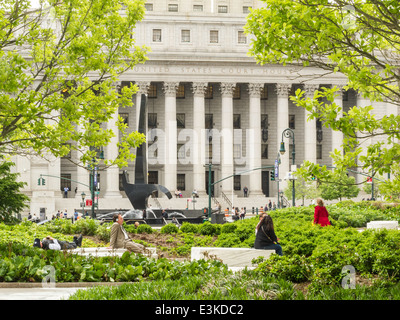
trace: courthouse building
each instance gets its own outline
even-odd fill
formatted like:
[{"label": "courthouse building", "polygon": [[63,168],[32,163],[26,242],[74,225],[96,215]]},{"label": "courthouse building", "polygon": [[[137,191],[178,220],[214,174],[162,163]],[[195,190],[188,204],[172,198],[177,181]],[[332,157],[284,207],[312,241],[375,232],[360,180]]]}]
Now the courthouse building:
[{"label": "courthouse building", "polygon": [[[125,86],[132,82],[138,85],[139,91],[132,99],[134,105],[120,108],[112,121],[105,125],[109,128],[117,131],[114,121],[118,115],[124,118],[130,130],[137,130],[140,99],[142,93],[147,94],[148,146],[148,183],[157,183],[166,187],[173,193],[179,189],[185,198],[190,196],[195,188],[201,197],[207,195],[208,163],[212,164],[212,180],[216,181],[236,173],[247,172],[222,181],[214,186],[213,195],[219,199],[224,198],[243,197],[243,188],[248,187],[250,198],[261,199],[264,205],[269,197],[276,201],[277,193],[277,180],[271,181],[270,177],[277,159],[283,131],[288,128],[293,129],[295,140],[295,163],[298,168],[306,160],[327,165],[331,165],[330,152],[342,144],[341,133],[331,131],[316,120],[308,121],[308,112],[290,102],[289,97],[298,88],[303,88],[309,96],[320,86],[332,86],[343,87],[347,80],[339,74],[325,73],[319,69],[276,65],[259,65],[248,54],[251,37],[245,34],[243,29],[250,8],[260,7],[264,3],[254,0],[149,0],[146,4],[146,14],[144,20],[138,24],[134,34],[137,44],[150,46],[149,60],[144,65],[138,65],[121,76],[119,86]],[[88,181],[89,172],[83,168],[74,166],[68,157],[75,157],[76,153],[72,152],[65,158],[51,160],[16,158],[17,171],[21,173],[21,179],[28,182],[25,192],[32,198],[30,211],[38,213],[39,208],[46,208],[46,212],[51,214],[59,209],[79,208],[81,193],[91,194],[87,188],[72,181]],[[98,171],[99,203],[102,209],[130,208],[130,204],[123,191],[121,183],[122,170],[128,170],[130,182],[134,182],[134,161],[126,168],[114,167]],[[281,189],[287,186],[285,178],[292,169],[293,138],[284,138],[286,153],[280,156],[279,176]],[[338,95],[335,102],[346,110],[355,105],[366,105],[371,103],[352,90]],[[397,107],[381,102],[375,112],[397,114]],[[48,178],[45,186],[36,184],[40,174],[59,176],[72,180]],[[116,138],[104,151],[106,157],[111,157],[117,153]],[[63,198],[63,187],[69,187],[67,198]]]}]

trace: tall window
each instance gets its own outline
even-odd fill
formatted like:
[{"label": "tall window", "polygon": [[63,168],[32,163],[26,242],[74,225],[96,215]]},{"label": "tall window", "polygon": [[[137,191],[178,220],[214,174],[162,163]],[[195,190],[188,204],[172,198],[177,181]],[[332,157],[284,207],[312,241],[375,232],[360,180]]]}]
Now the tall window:
[{"label": "tall window", "polygon": [[208,85],[205,93],[205,99],[213,99],[213,87],[212,85]]},{"label": "tall window", "polygon": [[155,42],[161,42],[162,40],[162,33],[161,29],[153,29],[153,37],[152,41]]},{"label": "tall window", "polygon": [[148,113],[148,129],[158,128],[157,127],[157,113]]},{"label": "tall window", "polygon": [[185,128],[185,114],[183,113],[178,113],[176,114],[177,122],[177,128]]},{"label": "tall window", "polygon": [[247,42],[247,38],[245,33],[243,32],[245,31],[238,31],[238,44],[246,44]]},{"label": "tall window", "polygon": [[182,191],[186,190],[185,181],[185,174],[177,174],[177,188],[178,190],[182,190]]},{"label": "tall window", "polygon": [[239,114],[234,114],[233,117],[233,128],[236,129],[240,129],[241,127],[241,115]]},{"label": "tall window", "polygon": [[157,86],[154,84],[150,84],[148,91],[148,98],[157,98]]},{"label": "tall window", "polygon": [[188,43],[190,42],[190,30],[181,30],[181,42]]},{"label": "tall window", "polygon": [[218,43],[219,41],[219,34],[218,30],[210,30],[210,43]]},{"label": "tall window", "polygon": [[291,129],[295,129],[295,115],[289,115],[289,128]]},{"label": "tall window", "polygon": [[176,98],[179,99],[184,99],[185,97],[185,88],[184,84],[179,84],[176,92]]}]

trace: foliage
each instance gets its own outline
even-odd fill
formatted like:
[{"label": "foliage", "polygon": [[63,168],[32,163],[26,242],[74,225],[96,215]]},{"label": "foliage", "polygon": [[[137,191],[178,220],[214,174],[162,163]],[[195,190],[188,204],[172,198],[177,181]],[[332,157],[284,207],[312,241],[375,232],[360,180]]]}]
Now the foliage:
[{"label": "foliage", "polygon": [[[300,89],[290,98],[295,104],[304,108],[309,112],[309,119],[319,119],[324,126],[343,133],[342,150],[335,150],[331,155],[336,169],[332,171],[327,167],[306,161],[297,172],[305,177],[317,176],[320,180],[331,181],[333,175],[343,172],[349,168],[356,168],[369,175],[371,171],[375,174],[391,173],[391,179],[384,182],[394,193],[399,194],[399,165],[400,145],[396,142],[400,135],[399,129],[400,117],[396,112],[380,117],[370,105],[364,106],[351,106],[347,112],[334,99],[341,96],[341,90],[354,90],[372,102],[384,101],[397,107],[400,95],[399,85],[400,75],[397,70],[400,48],[398,44],[399,30],[397,24],[391,22],[399,20],[400,2],[382,0],[370,1],[359,1],[345,0],[337,1],[315,0],[306,1],[298,0],[264,0],[265,5],[253,11],[248,17],[245,29],[253,37],[250,53],[260,63],[294,65],[300,73],[302,68],[310,67],[314,72],[315,79],[322,79],[325,74],[340,73],[347,78],[343,84],[338,84],[331,88],[322,87],[314,92],[313,97],[305,97],[305,91]],[[390,195],[390,191],[386,190],[385,194]],[[383,138],[373,139],[378,136]]]},{"label": "foliage", "polygon": [[351,176],[348,176],[343,172],[333,176],[333,180],[329,181],[325,181],[320,184],[321,196],[324,199],[329,200],[333,200],[338,199],[341,201],[343,197],[352,198],[356,197],[359,193],[360,189],[356,185],[355,178]]},{"label": "foliage", "polygon": [[20,212],[27,206],[26,204],[29,199],[28,197],[20,192],[20,189],[24,187],[26,183],[17,181],[19,174],[17,173],[11,173],[11,167],[14,166],[14,163],[4,160],[3,156],[0,156],[0,195],[1,193],[0,202],[0,218],[3,222],[10,223],[15,222],[16,220],[13,215]]},{"label": "foliage", "polygon": [[[131,33],[137,22],[143,18],[145,12],[143,0],[105,0],[101,1],[81,0],[62,1],[54,0],[40,0],[32,9],[30,0],[2,1],[0,5],[0,107],[0,147],[3,153],[34,153],[45,158],[50,154],[56,157],[66,156],[71,150],[77,150],[81,155],[80,162],[87,165],[96,154],[99,147],[107,145],[115,133],[100,126],[113,118],[119,106],[130,106],[137,86],[126,86],[117,91],[115,85],[120,75],[137,64],[146,62],[147,48],[135,46],[135,40]],[[115,122],[120,134],[119,153],[116,159],[106,159],[106,165],[116,164],[121,166],[134,157],[128,149],[140,145],[146,138],[137,132],[127,133],[124,121],[120,118]],[[120,15],[123,7],[124,14]]]},{"label": "foliage", "polygon": [[178,233],[179,229],[174,223],[170,223],[166,225],[161,228],[160,232],[162,233],[169,234],[173,234]]}]

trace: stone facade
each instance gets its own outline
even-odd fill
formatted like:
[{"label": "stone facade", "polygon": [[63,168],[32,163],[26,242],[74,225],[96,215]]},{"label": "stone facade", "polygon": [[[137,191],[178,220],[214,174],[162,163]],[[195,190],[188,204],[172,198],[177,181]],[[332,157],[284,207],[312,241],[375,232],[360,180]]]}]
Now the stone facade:
[{"label": "stone facade", "polygon": [[[185,198],[190,196],[194,188],[202,195],[206,195],[208,174],[206,165],[211,161],[214,181],[254,168],[268,167],[225,180],[214,187],[214,196],[243,196],[243,187],[248,186],[250,197],[263,196],[276,198],[277,184],[269,178],[275,162],[284,129],[291,128],[295,133],[296,166],[300,166],[305,159],[330,166],[329,151],[340,147],[342,135],[326,128],[316,121],[307,121],[307,114],[304,109],[296,107],[289,99],[289,95],[299,88],[304,88],[309,96],[320,86],[342,86],[347,81],[339,74],[325,74],[322,70],[292,66],[258,65],[253,58],[247,55],[251,38],[243,33],[248,7],[259,8],[263,2],[252,0],[148,0],[146,15],[133,34],[138,45],[146,45],[152,48],[148,61],[142,65],[138,65],[121,76],[119,86],[127,85],[131,82],[138,85],[139,91],[132,99],[132,105],[119,108],[119,115],[125,118],[131,131],[137,129],[140,94],[147,93],[149,158],[148,165],[150,183],[158,183],[167,187],[172,192],[180,188]],[[89,195],[88,188],[76,184],[49,178],[46,186],[38,186],[36,182],[41,173],[65,177],[79,181],[89,181],[89,174],[86,169],[74,166],[67,159],[31,160],[17,158],[17,169],[22,175],[21,179],[28,182],[26,193],[32,196],[31,211],[37,213],[42,206],[50,213],[65,208],[78,208],[82,191]],[[130,204],[123,192],[119,181],[122,170],[127,169],[132,182],[134,173],[134,161],[126,168],[111,168],[99,172],[99,189],[100,204],[103,209],[129,208]],[[338,96],[336,103],[343,106],[344,112],[354,105],[367,103],[353,91]],[[280,178],[284,178],[291,167],[291,140],[284,138],[287,152],[281,157]],[[397,107],[380,103],[378,113],[398,113]],[[118,151],[115,142],[105,149],[106,158],[115,155]],[[67,199],[63,199],[62,187],[67,183],[70,189]],[[116,130],[114,121],[103,126]],[[280,190],[287,185],[284,179],[280,185]],[[79,156],[72,152],[71,157]]]}]

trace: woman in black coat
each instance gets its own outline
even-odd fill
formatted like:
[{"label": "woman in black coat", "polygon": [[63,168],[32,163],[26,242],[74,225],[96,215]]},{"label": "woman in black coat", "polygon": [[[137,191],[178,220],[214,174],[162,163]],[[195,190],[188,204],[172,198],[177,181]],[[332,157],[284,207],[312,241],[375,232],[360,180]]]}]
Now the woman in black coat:
[{"label": "woman in black coat", "polygon": [[281,245],[278,243],[278,239],[275,234],[274,229],[273,222],[271,216],[266,214],[260,217],[260,221],[256,228],[256,237],[254,245],[255,249],[274,250],[277,254],[282,256],[283,254]]}]

